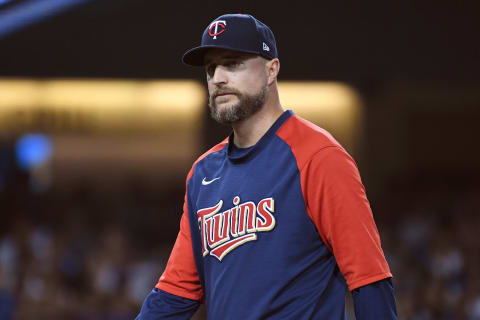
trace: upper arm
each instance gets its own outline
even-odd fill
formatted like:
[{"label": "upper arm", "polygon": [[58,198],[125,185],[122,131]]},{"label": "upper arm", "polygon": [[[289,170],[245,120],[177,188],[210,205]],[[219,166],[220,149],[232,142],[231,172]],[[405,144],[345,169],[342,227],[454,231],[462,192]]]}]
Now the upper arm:
[{"label": "upper arm", "polygon": [[341,271],[345,278],[350,290],[392,276],[381,247],[380,239],[359,173],[355,163],[351,157],[340,147],[332,146],[323,149],[316,153],[301,171],[303,190],[306,200],[307,210],[326,245],[334,255]]},{"label": "upper arm", "polygon": [[201,300],[203,297],[203,291],[195,263],[192,245],[190,228],[188,214],[187,196],[186,195],[181,219],[179,232],[166,267],[157,284],[156,288],[178,296],[194,300]]}]

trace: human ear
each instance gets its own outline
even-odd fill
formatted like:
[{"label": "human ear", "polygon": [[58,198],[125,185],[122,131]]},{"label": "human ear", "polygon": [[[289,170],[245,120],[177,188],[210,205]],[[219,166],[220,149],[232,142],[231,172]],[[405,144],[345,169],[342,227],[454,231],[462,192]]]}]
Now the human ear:
[{"label": "human ear", "polygon": [[268,85],[272,84],[276,79],[278,75],[280,67],[280,62],[278,58],[274,58],[274,59],[267,61],[265,65],[268,81],[267,80]]}]

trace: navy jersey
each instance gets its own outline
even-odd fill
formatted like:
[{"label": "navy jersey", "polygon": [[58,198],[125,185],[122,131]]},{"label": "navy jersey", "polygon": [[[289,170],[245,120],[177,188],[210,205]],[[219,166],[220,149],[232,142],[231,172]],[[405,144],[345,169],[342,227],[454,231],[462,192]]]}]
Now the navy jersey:
[{"label": "navy jersey", "polygon": [[232,136],[212,148],[195,162],[187,177],[184,210],[181,220],[179,233],[166,269],[160,278],[156,288],[179,297],[205,302],[209,319],[345,319],[344,297],[347,289],[352,290],[392,276],[385,260],[369,204],[354,161],[329,133],[295,115],[287,110],[254,146],[240,152],[234,149]]}]

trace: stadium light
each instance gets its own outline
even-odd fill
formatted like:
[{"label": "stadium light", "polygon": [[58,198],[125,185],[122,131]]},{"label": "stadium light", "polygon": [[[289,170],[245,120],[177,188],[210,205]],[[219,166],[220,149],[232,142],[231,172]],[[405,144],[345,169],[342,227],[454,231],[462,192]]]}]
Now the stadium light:
[{"label": "stadium light", "polygon": [[[6,35],[16,31],[22,28],[57,14],[66,10],[73,6],[90,0],[30,0],[8,8],[0,12],[0,38]],[[9,1],[2,0],[0,4],[6,3]]]}]

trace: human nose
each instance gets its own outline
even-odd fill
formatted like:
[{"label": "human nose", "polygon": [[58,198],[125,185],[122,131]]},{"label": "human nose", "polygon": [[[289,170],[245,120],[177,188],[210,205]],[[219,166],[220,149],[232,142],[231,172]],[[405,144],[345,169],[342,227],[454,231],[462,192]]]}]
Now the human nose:
[{"label": "human nose", "polygon": [[228,78],[226,72],[222,66],[217,66],[213,72],[212,81],[215,85],[220,85],[225,84],[228,82]]}]

